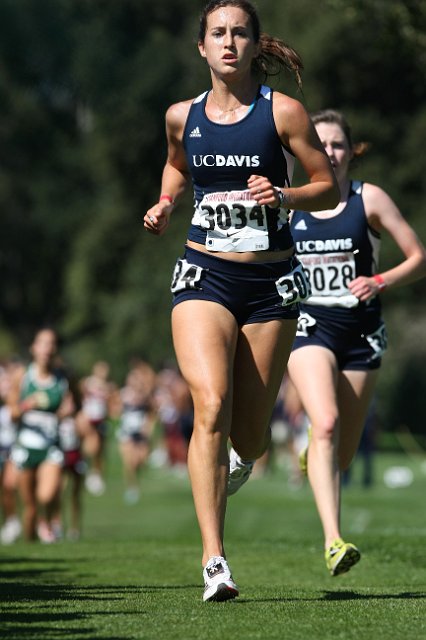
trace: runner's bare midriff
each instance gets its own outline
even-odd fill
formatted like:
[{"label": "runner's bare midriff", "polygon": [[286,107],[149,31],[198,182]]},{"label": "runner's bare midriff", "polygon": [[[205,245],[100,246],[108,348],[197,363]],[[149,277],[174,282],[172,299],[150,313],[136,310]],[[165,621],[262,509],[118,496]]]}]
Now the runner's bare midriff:
[{"label": "runner's bare midriff", "polygon": [[216,252],[210,251],[202,244],[187,239],[186,245],[193,249],[221,259],[245,263],[250,263],[257,262],[261,263],[270,262],[277,262],[288,259],[294,255],[294,246],[284,251],[250,251],[239,253],[241,252]]}]

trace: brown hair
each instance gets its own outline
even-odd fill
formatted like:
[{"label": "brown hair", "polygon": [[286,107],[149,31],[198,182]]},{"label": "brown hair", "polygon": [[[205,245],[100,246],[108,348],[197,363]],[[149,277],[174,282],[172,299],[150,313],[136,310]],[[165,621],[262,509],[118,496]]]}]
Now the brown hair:
[{"label": "brown hair", "polygon": [[342,130],[348,142],[349,147],[352,151],[354,159],[361,157],[369,150],[371,144],[367,142],[361,142],[355,143],[353,142],[351,128],[348,122],[341,112],[331,109],[324,109],[311,113],[312,123],[317,124],[322,122],[326,123],[337,124]]},{"label": "brown hair", "polygon": [[300,73],[303,68],[303,63],[298,53],[292,48],[281,40],[262,32],[258,15],[254,6],[246,0],[210,0],[205,6],[200,16],[198,41],[203,43],[205,38],[208,16],[217,9],[229,6],[239,8],[249,16],[251,23],[255,42],[260,44],[260,50],[258,56],[253,60],[252,67],[253,71],[264,75],[265,78],[280,73],[281,68],[285,68],[294,74],[298,87],[302,89],[302,82]]}]

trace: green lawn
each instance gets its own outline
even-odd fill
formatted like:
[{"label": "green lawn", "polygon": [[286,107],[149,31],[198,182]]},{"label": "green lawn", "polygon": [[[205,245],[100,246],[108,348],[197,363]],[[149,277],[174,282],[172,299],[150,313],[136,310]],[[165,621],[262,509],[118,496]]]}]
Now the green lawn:
[{"label": "green lawn", "polygon": [[[28,638],[96,640],[141,639],[279,639],[304,640],[331,639],[418,640],[426,636],[426,538],[425,463],[418,459],[381,455],[377,457],[375,486],[367,490],[360,487],[355,467],[354,483],[344,491],[343,530],[346,538],[358,544],[363,554],[362,562],[345,576],[329,578],[323,560],[320,527],[309,488],[290,489],[284,470],[277,470],[263,478],[252,479],[239,494],[230,499],[227,520],[227,554],[240,591],[240,598],[226,603],[202,603],[199,537],[188,480],[168,472],[149,468],[142,478],[143,496],[136,507],[123,504],[119,463],[111,450],[107,493],[98,499],[85,494],[84,536],[79,543],[63,542],[50,546],[22,543],[0,548],[1,592],[0,638],[24,640]],[[391,465],[409,466],[415,477],[410,487],[390,489],[383,483],[383,471]]]}]

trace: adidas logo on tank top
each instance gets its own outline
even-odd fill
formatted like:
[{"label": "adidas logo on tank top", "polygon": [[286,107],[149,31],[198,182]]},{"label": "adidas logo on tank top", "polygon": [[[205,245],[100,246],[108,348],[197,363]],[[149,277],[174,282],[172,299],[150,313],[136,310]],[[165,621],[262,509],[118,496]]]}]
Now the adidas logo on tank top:
[{"label": "adidas logo on tank top", "polygon": [[197,126],[190,132],[189,137],[192,138],[198,137],[202,137],[199,127]]}]

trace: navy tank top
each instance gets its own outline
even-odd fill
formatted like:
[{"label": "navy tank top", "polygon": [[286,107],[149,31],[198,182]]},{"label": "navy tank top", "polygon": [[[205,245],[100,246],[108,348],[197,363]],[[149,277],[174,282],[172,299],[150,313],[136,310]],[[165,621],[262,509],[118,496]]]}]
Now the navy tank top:
[{"label": "navy tank top", "polygon": [[254,103],[242,120],[232,124],[221,124],[213,122],[206,117],[205,108],[208,95],[207,91],[196,98],[191,105],[183,135],[183,143],[194,187],[194,213],[187,239],[203,244],[212,251],[238,251],[285,250],[291,248],[293,244],[288,222],[288,211],[259,205],[251,198],[247,186],[247,181],[251,174],[266,176],[275,187],[290,187],[295,159],[291,151],[282,144],[276,129],[272,111],[272,89],[262,85]]},{"label": "navy tank top", "polygon": [[[346,206],[340,213],[330,218],[317,217],[308,212],[296,210],[292,213],[291,230],[296,245],[296,253],[308,276],[312,290],[312,296],[303,304],[327,307],[337,307],[349,309],[360,305],[359,300],[348,290],[348,283],[356,277],[361,275],[369,277],[377,273],[380,245],[380,234],[369,226],[365,212],[362,195],[363,183],[358,181],[352,181]],[[368,307],[379,307],[379,300],[377,296],[370,301]]]}]

